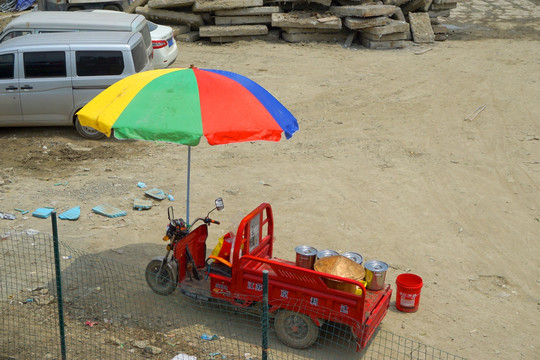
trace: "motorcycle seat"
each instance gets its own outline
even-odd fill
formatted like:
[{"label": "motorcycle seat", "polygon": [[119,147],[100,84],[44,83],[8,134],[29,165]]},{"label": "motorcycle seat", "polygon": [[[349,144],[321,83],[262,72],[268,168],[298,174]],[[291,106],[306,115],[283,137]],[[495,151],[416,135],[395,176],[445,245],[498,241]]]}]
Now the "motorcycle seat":
[{"label": "motorcycle seat", "polygon": [[214,262],[209,265],[209,274],[214,274],[226,277],[231,277],[231,268],[224,264],[219,262]]}]

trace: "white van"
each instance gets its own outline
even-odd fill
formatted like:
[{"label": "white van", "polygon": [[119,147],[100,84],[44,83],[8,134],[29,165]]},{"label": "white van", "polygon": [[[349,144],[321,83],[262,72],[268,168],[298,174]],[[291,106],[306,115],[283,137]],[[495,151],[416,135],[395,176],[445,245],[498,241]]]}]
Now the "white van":
[{"label": "white van", "polygon": [[0,43],[10,39],[24,35],[31,34],[58,32],[93,31],[119,31],[140,32],[143,38],[148,57],[151,63],[153,59],[153,47],[150,33],[146,19],[143,15],[126,13],[114,11],[95,12],[87,11],[76,11],[72,12],[60,11],[32,11],[24,14],[14,19],[8,23],[0,34]]},{"label": "white van", "polygon": [[145,46],[140,33],[124,32],[72,32],[68,33],[33,34],[16,38],[0,44],[0,127],[33,126],[75,126],[81,136],[91,139],[98,139],[104,135],[94,129],[81,126],[76,115],[78,111],[98,94],[112,84],[132,74],[152,69],[152,64],[146,55]]}]

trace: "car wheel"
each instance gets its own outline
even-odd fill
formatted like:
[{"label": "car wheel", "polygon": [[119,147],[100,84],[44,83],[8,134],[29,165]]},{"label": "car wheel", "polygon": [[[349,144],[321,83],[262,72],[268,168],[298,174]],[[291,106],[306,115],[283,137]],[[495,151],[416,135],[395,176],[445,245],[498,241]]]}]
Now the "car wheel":
[{"label": "car wheel", "polygon": [[80,11],[84,9],[80,7],[79,7],[70,7],[69,6],[68,11]]},{"label": "car wheel", "polygon": [[310,317],[304,314],[281,309],[277,314],[274,323],[274,328],[279,339],[286,345],[293,348],[302,349],[306,348],[314,344],[318,337],[319,333],[319,328]]},{"label": "car wheel", "polygon": [[86,127],[81,125],[77,117],[75,121],[75,126],[77,131],[82,137],[87,139],[96,140],[101,138],[105,136],[106,135],[90,127]]}]

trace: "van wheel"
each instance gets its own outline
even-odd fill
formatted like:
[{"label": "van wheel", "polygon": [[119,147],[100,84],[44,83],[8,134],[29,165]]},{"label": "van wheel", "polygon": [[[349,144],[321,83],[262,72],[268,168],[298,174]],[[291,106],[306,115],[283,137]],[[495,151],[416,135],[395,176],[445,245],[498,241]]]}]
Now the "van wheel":
[{"label": "van wheel", "polygon": [[84,9],[80,7],[79,7],[70,7],[69,6],[68,11],[80,11]]},{"label": "van wheel", "polygon": [[82,137],[87,139],[96,140],[101,138],[105,136],[106,135],[90,127],[86,127],[81,125],[77,117],[75,121],[75,126],[77,131]]},{"label": "van wheel", "polygon": [[278,338],[286,345],[293,348],[302,349],[306,348],[314,344],[318,337],[319,333],[319,328],[310,317],[304,314],[281,309],[277,314],[273,324]]},{"label": "van wheel", "polygon": [[102,8],[105,10],[116,11],[122,11],[118,6],[114,5],[106,5]]}]

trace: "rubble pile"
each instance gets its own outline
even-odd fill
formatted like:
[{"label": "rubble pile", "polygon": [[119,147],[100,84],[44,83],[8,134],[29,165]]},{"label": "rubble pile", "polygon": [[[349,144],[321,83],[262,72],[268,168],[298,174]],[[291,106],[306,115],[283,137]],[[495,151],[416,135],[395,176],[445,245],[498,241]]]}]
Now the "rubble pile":
[{"label": "rubble pile", "polygon": [[136,0],[132,11],[156,22],[173,26],[177,32],[176,39],[180,41],[193,41],[204,39],[218,43],[257,39],[270,40],[282,39],[289,42],[342,42],[349,47],[355,41],[370,49],[391,49],[405,47],[409,42],[422,43],[430,43],[447,40],[447,28],[439,22],[439,17],[448,17],[459,0],[384,0],[380,1],[366,0]]}]

